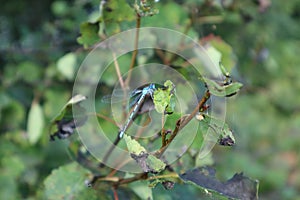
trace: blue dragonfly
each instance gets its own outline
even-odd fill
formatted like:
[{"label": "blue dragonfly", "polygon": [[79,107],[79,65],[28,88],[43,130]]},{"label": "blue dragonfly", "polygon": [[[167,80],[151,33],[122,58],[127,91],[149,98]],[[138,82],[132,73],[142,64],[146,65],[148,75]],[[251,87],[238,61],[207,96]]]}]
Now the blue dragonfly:
[{"label": "blue dragonfly", "polygon": [[138,96],[130,103],[134,105],[133,109],[128,118],[126,122],[120,131],[118,136],[120,139],[123,138],[124,135],[129,126],[134,119],[138,113],[144,102],[147,97],[151,97],[152,100],[153,98],[153,94],[156,89],[157,89],[155,84],[152,83],[142,89],[135,90],[131,95]]},{"label": "blue dragonfly", "polygon": [[[151,84],[144,85],[138,88],[131,92],[130,97],[133,100],[129,102],[129,107],[132,108],[128,118],[127,119],[125,123],[120,130],[113,144],[105,155],[100,165],[98,166],[103,167],[109,156],[111,154],[115,147],[123,137],[130,125],[137,115],[151,110],[154,108],[153,97],[154,92],[159,88],[163,89],[167,87],[158,84],[150,83]],[[150,104],[151,105],[145,106],[149,108],[143,108],[146,102],[150,102]],[[104,101],[108,102],[106,101],[110,98],[108,96],[104,96]]]},{"label": "blue dragonfly", "polygon": [[[137,116],[138,115],[147,112],[154,109],[154,92],[159,89],[166,90],[170,86],[166,86],[159,84],[150,83],[142,86],[134,90],[130,93],[130,99],[129,106],[131,109],[131,111],[126,121],[119,131],[117,136],[113,144],[109,149],[105,155],[102,161],[99,166],[103,167],[105,162],[107,161],[110,154],[111,154],[115,147],[123,137],[125,133],[131,124]],[[104,102],[108,102],[107,100],[112,98],[108,96],[104,96]],[[172,92],[173,90],[175,88],[172,88]]]},{"label": "blue dragonfly", "polygon": [[[159,88],[165,89],[166,87],[162,85],[158,84],[151,83],[142,86],[134,90],[130,93],[130,98],[129,107],[132,110],[129,115],[125,123],[120,130],[118,136],[118,141],[122,138],[132,122],[136,117],[139,114],[150,111],[150,110],[154,109],[153,98],[154,91],[158,89]],[[111,96],[104,96],[102,99],[103,102],[113,101]]]}]

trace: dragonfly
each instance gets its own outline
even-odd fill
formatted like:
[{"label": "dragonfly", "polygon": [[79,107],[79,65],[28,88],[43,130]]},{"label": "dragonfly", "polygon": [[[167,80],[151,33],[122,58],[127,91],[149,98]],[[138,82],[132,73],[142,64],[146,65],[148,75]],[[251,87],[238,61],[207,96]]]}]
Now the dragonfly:
[{"label": "dragonfly", "polygon": [[[154,109],[153,98],[154,91],[158,89],[158,88],[165,89],[167,88],[163,85],[151,83],[142,86],[134,90],[130,93],[130,99],[132,99],[129,103],[129,107],[132,108],[130,113],[126,121],[120,130],[118,134],[118,140],[122,139],[125,133],[134,119],[135,119],[137,115],[151,110]],[[112,97],[106,96],[102,99],[102,101],[107,102]],[[144,104],[148,103],[147,104],[147,105]]]},{"label": "dragonfly", "polygon": [[[147,111],[149,111],[154,108],[153,97],[154,92],[159,88],[166,89],[166,87],[162,85],[158,84],[151,83],[142,86],[138,88],[131,92],[130,98],[133,99],[130,103],[130,107],[133,107],[131,112],[125,123],[120,130],[113,144],[105,155],[100,165],[98,166],[103,167],[109,156],[111,154],[115,147],[123,137],[125,133],[129,127],[131,123],[135,118],[138,114],[143,113]],[[149,102],[148,100],[149,98],[152,105],[148,106],[148,109],[144,109],[144,103]],[[108,98],[107,99],[105,95],[105,102]]]},{"label": "dragonfly", "polygon": [[153,100],[153,94],[156,89],[156,85],[152,83],[149,86],[145,87],[141,90],[137,90],[132,94],[138,95],[137,101],[134,105],[133,109],[128,118],[126,122],[120,131],[118,135],[119,139],[123,138],[124,135],[130,124],[136,116],[141,107],[144,102],[146,98],[146,97],[150,96]]}]

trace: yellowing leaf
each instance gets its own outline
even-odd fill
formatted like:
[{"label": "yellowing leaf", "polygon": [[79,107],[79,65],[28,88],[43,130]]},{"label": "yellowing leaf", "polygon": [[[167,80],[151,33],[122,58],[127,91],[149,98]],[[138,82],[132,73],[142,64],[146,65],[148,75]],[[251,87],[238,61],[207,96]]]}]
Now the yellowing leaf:
[{"label": "yellowing leaf", "polygon": [[175,105],[175,97],[174,95],[175,91],[175,87],[173,83],[169,80],[167,80],[164,84],[164,88],[158,88],[158,89],[154,91],[154,96],[153,100],[155,107],[156,111],[160,113],[166,113],[164,112],[171,113],[174,111]]},{"label": "yellowing leaf", "polygon": [[128,150],[131,156],[138,164],[142,169],[145,172],[157,173],[165,169],[166,165],[163,161],[148,153],[144,147],[140,145],[137,141],[133,139],[129,136],[125,134],[124,137],[125,141],[127,145]]},{"label": "yellowing leaf", "polygon": [[140,145],[136,140],[134,140],[129,136],[125,134],[124,137],[125,140],[127,145],[128,150],[130,153],[138,155],[139,154],[146,152],[145,148]]}]

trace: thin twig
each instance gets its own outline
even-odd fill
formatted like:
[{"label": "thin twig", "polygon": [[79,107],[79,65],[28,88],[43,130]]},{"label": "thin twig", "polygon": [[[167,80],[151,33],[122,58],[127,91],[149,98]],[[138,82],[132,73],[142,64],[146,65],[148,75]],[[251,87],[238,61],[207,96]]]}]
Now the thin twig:
[{"label": "thin twig", "polygon": [[166,144],[166,133],[164,128],[164,124],[165,120],[164,122],[165,116],[166,115],[162,114],[162,121],[161,119],[162,127],[161,131],[162,141],[162,146],[165,146]]},{"label": "thin twig", "polygon": [[129,178],[120,180],[120,181],[115,184],[115,186],[120,186],[118,185],[126,184],[140,180],[144,180],[148,178],[148,173],[144,172],[144,173],[137,174],[136,176]]},{"label": "thin twig", "polygon": [[128,159],[126,160],[125,160],[122,162],[111,171],[107,176],[107,177],[111,177],[115,175],[113,174],[116,174],[122,166],[123,166],[129,162],[133,160],[132,159]]},{"label": "thin twig", "polygon": [[99,166],[100,168],[104,167],[104,163],[106,163],[110,155],[113,151],[118,143],[119,143],[120,139],[119,136],[117,136],[114,142],[105,155]]},{"label": "thin twig", "polygon": [[119,200],[116,188],[114,186],[112,189],[114,196],[114,200]]},{"label": "thin twig", "polygon": [[131,79],[132,70],[134,66],[138,52],[138,46],[139,34],[139,30],[141,22],[141,17],[138,13],[137,15],[136,24],[136,34],[135,39],[134,50],[132,56],[130,65],[128,73],[128,76],[125,82],[126,86],[128,85]]},{"label": "thin twig", "polygon": [[114,61],[114,65],[117,73],[120,84],[124,92],[125,90],[125,84],[121,75],[120,69],[116,56],[114,52],[112,53],[113,55]]},{"label": "thin twig", "polygon": [[103,119],[109,122],[110,122],[116,126],[119,127],[119,125],[112,119],[106,116],[99,113],[88,113],[88,115],[94,115],[94,114],[98,117]]},{"label": "thin twig", "polygon": [[179,178],[179,175],[177,173],[173,172],[174,173],[170,173],[156,176],[151,176],[146,179],[148,180],[163,179],[164,178]]},{"label": "thin twig", "polygon": [[115,185],[113,186],[116,187],[120,185],[126,184],[141,180],[154,180],[158,179],[173,178],[179,178],[179,176],[177,173],[174,172],[170,173],[161,175],[153,176],[148,176],[148,173],[142,173],[138,174],[135,176],[130,178],[122,179],[118,177],[115,176],[111,177],[108,176],[104,177],[100,177],[96,180],[98,181],[102,181],[111,182]]},{"label": "thin twig", "polygon": [[161,59],[164,65],[170,65],[170,63],[169,62],[167,58],[166,60],[165,53],[160,49],[155,49],[155,52],[157,56]]},{"label": "thin twig", "polygon": [[113,53],[114,63],[114,64],[117,74],[121,87],[123,91],[123,102],[122,107],[123,113],[123,117],[126,118],[126,102],[127,92],[125,84],[123,79],[121,75],[120,68],[120,67],[117,60],[115,53]]},{"label": "thin twig", "polygon": [[199,112],[200,108],[204,106],[204,105],[210,97],[210,93],[209,90],[207,90],[202,98],[196,107],[193,111],[180,125],[179,131],[180,130],[185,126],[186,126],[186,124],[190,122],[197,113]]}]

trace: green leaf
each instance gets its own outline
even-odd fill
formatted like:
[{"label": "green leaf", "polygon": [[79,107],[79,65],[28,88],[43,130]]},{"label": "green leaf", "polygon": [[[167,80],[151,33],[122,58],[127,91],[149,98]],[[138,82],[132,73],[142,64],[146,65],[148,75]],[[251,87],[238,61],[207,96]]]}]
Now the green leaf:
[{"label": "green leaf", "polygon": [[148,153],[147,152],[145,148],[140,145],[137,141],[133,139],[129,136],[125,134],[124,137],[125,141],[127,145],[128,151],[130,152],[131,156],[140,166],[144,172],[158,173],[159,172],[165,169],[166,165],[164,162],[152,155]]},{"label": "green leaf", "polygon": [[53,122],[58,121],[56,120],[61,120],[65,115],[69,114],[71,114],[70,116],[68,115],[68,117],[72,117],[72,109],[72,105],[74,105],[78,104],[83,101],[86,100],[86,96],[84,96],[80,94],[76,95],[69,100],[63,107],[61,111],[52,121]]},{"label": "green leaf", "polygon": [[30,110],[29,113],[27,124],[27,130],[29,141],[31,144],[35,144],[41,136],[43,131],[44,125],[44,117],[43,112],[41,107],[38,103],[34,102],[33,102]]},{"label": "green leaf", "polygon": [[99,29],[99,25],[97,21],[97,23],[93,23],[85,22],[80,25],[80,30],[81,36],[77,38],[77,41],[78,43],[83,45],[85,49],[91,46],[100,41],[98,33]]},{"label": "green leaf", "polygon": [[242,83],[236,82],[235,83],[231,83],[231,84],[225,86],[225,92],[227,97],[231,96],[237,93],[243,85]]},{"label": "green leaf", "polygon": [[207,46],[206,44],[205,49],[208,55],[211,59],[211,60],[214,64],[215,66],[219,66],[219,62],[220,62],[222,56],[221,52],[220,52],[209,43],[207,43]]},{"label": "green leaf", "polygon": [[115,22],[130,21],[135,20],[136,17],[133,8],[125,1],[127,0],[120,0],[116,1],[107,1],[105,5],[104,3],[104,14],[103,12],[105,22],[111,22],[109,23]]},{"label": "green leaf", "polygon": [[148,182],[146,181],[137,181],[139,182],[134,182],[129,184],[128,186],[134,191],[134,193],[140,197],[140,199],[145,200],[151,200],[153,199],[152,190],[149,186]]},{"label": "green leaf", "polygon": [[[155,15],[150,17],[148,17],[142,22],[146,24],[144,26],[160,27],[173,29],[179,31],[184,32],[185,28],[189,22],[188,16],[189,14],[188,9],[182,9],[182,6],[176,3],[172,2],[159,2],[156,7],[159,11],[160,12]],[[189,35],[193,32],[193,29],[188,29],[190,30]],[[164,38],[170,40],[173,38]],[[193,36],[198,37],[194,33]]]},{"label": "green leaf", "polygon": [[146,163],[148,167],[150,172],[157,173],[165,169],[166,165],[163,161],[150,154],[149,154],[147,158]]},{"label": "green leaf", "polygon": [[231,96],[237,93],[243,85],[244,84],[242,84],[238,82],[232,83],[228,85],[222,85],[213,80],[203,77],[202,78],[207,85],[208,89],[209,89],[210,93],[216,96],[227,97]]},{"label": "green leaf", "polygon": [[170,101],[170,96],[167,92],[162,89],[159,89],[155,91],[153,96],[154,96],[153,100],[155,107],[156,111],[159,113],[164,113],[167,106],[169,105]]},{"label": "green leaf", "polygon": [[69,200],[78,199],[99,199],[97,195],[96,196],[96,191],[91,188],[89,188],[85,185],[85,181],[89,178],[90,172],[82,167],[76,163],[72,163],[60,167],[57,169],[52,171],[52,173],[46,178],[44,182],[45,188],[45,193],[46,199],[64,199]]},{"label": "green leaf", "polygon": [[76,55],[73,53],[69,53],[65,55],[58,60],[57,65],[58,70],[69,80],[73,80],[75,72],[76,62]]},{"label": "green leaf", "polygon": [[20,157],[15,155],[8,155],[10,156],[6,156],[2,157],[0,162],[1,166],[0,185],[0,189],[1,199],[21,199],[20,192],[18,186],[22,174],[27,170],[25,165],[24,164],[24,163]]},{"label": "green leaf", "polygon": [[143,0],[139,1],[135,1],[134,7],[136,11],[139,15],[143,17],[146,16],[151,16],[155,15],[159,13],[159,10],[154,7],[155,1],[153,0]]},{"label": "green leaf", "polygon": [[[50,128],[50,136],[51,140],[55,140],[55,137],[58,137],[60,139],[64,139],[72,135],[75,130],[76,126],[78,127],[83,125],[86,121],[87,119],[86,110],[78,104],[81,102],[85,100],[86,98],[85,96],[78,94],[71,98],[58,115],[52,120]],[[56,130],[52,130],[54,125],[56,125]]]},{"label": "green leaf", "polygon": [[[232,50],[231,46],[226,43],[221,39],[218,37],[212,36],[208,38],[206,42],[205,49],[207,53],[211,59],[215,66],[219,66],[220,70],[224,75],[224,71],[230,72],[235,65],[236,63],[235,57]],[[215,77],[218,77],[218,73],[214,74]],[[224,64],[224,66],[219,64],[221,63],[220,62]]]},{"label": "green leaf", "polygon": [[220,195],[236,199],[258,199],[258,181],[249,179],[251,178],[245,177],[242,173],[238,174],[235,174],[232,178],[225,182],[221,182],[215,178],[215,170],[211,168],[207,167],[198,168],[193,170],[188,171],[185,173],[180,175],[180,177],[184,182],[189,184],[193,184],[202,189],[211,191],[214,195],[218,196]]},{"label": "green leaf", "polygon": [[175,97],[174,92],[175,94],[174,84],[169,80],[168,80],[164,83],[164,87],[166,88],[158,88],[158,89],[154,91],[153,100],[155,107],[156,111],[159,113],[171,113],[174,111],[175,105]]},{"label": "green leaf", "polygon": [[200,125],[200,127],[204,129],[204,132],[206,132],[209,128],[214,132],[217,138],[218,143],[221,145],[227,146],[231,146],[235,144],[235,139],[231,130],[227,124],[224,121],[217,119],[205,114],[202,114],[196,117],[198,118]]},{"label": "green leaf", "polygon": [[164,127],[164,129],[168,129],[173,130],[176,125],[177,121],[182,117],[181,113],[174,112],[172,115],[166,115]]},{"label": "green leaf", "polygon": [[215,95],[216,96],[222,96],[222,97],[226,96],[225,90],[224,86],[222,86],[215,81],[208,78],[203,77],[200,79],[203,79],[207,86],[211,94]]},{"label": "green leaf", "polygon": [[146,149],[140,145],[137,141],[133,139],[129,136],[125,134],[124,137],[125,140],[127,145],[128,151],[132,154],[138,155],[146,152]]},{"label": "green leaf", "polygon": [[214,39],[210,41],[210,42],[215,49],[221,53],[221,59],[218,61],[221,61],[224,65],[227,71],[230,72],[232,71],[232,69],[236,64],[236,57],[233,52],[232,47],[224,41],[219,38],[214,38]]},{"label": "green leaf", "polygon": [[19,156],[13,155],[11,156],[6,156],[1,159],[1,167],[3,167],[5,174],[10,176],[10,178],[15,179],[17,179],[26,169],[26,167],[24,163]]}]

